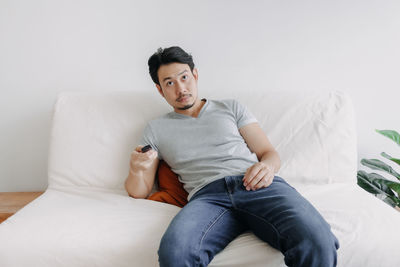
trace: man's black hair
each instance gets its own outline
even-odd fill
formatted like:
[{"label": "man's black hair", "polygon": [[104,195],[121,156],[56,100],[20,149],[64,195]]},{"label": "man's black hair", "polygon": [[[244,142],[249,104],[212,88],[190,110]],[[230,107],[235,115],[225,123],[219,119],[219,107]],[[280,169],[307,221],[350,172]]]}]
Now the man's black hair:
[{"label": "man's black hair", "polygon": [[148,60],[149,72],[152,79],[154,83],[160,85],[158,75],[158,71],[161,65],[166,65],[172,63],[179,63],[188,64],[192,72],[194,67],[195,66],[191,55],[186,52],[178,46],[174,46],[167,48],[158,48],[157,52],[152,55]]}]

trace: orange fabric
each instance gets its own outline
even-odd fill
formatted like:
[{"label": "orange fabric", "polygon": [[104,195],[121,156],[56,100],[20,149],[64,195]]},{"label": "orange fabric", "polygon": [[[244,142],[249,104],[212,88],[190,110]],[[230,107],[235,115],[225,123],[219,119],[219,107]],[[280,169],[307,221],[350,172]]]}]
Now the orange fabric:
[{"label": "orange fabric", "polygon": [[183,207],[188,202],[187,199],[188,193],[184,190],[183,185],[178,179],[178,177],[164,161],[160,161],[158,168],[157,174],[158,178],[158,183],[159,191],[152,194],[146,199],[162,202],[171,204],[179,207]]}]

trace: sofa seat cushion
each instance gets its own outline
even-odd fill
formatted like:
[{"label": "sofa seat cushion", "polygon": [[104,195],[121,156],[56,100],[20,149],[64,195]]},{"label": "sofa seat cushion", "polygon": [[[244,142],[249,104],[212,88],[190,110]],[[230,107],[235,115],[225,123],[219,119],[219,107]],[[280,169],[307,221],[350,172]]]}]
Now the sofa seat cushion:
[{"label": "sofa seat cushion", "polygon": [[[122,266],[158,266],[157,251],[160,240],[170,221],[180,209],[175,206],[153,201],[138,199],[107,192],[96,192],[75,188],[65,192],[50,189],[0,225],[0,240],[8,240],[0,243],[0,266],[4,267],[27,266],[57,267],[66,266],[99,266]],[[384,203],[356,186],[345,183],[327,185],[295,185],[298,191],[304,195],[321,213],[331,226],[340,243],[338,254],[338,267],[355,267],[398,266],[400,255],[397,251],[400,234],[398,227],[400,223],[400,214]],[[244,266],[259,267],[285,267],[282,254],[257,238],[249,231],[238,237],[213,259],[209,267],[240,267]]]}]

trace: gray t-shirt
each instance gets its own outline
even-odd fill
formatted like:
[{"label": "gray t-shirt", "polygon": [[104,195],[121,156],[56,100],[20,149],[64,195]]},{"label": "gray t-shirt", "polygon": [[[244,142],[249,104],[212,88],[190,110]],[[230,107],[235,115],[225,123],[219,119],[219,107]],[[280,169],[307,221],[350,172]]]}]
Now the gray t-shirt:
[{"label": "gray t-shirt", "polygon": [[179,179],[184,185],[185,190],[189,193],[188,200],[198,191],[206,185],[225,176],[243,175],[249,167],[258,161],[256,154],[251,152],[239,131],[241,127],[257,121],[253,115],[242,105],[237,100],[207,100],[203,106],[197,118],[177,113],[173,111],[149,122],[144,131],[141,145],[151,145],[158,153],[158,157],[166,162],[179,177]]}]

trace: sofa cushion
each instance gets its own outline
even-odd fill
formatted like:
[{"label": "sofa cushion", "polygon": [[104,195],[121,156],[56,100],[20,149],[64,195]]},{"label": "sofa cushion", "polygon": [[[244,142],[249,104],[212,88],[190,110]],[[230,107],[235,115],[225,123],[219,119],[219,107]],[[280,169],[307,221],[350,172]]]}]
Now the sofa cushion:
[{"label": "sofa cushion", "polygon": [[170,167],[165,161],[161,160],[159,164],[156,177],[157,177],[158,187],[158,191],[151,194],[147,199],[152,200],[170,204],[180,207],[182,207],[187,204],[187,200],[188,194],[183,187],[183,184],[178,180],[178,176],[172,171]]},{"label": "sofa cushion", "polygon": [[138,144],[147,121],[157,116],[169,111],[168,105],[164,103],[163,99],[152,94],[143,92],[138,93],[128,92],[61,92],[57,98],[54,109],[50,143],[48,168],[49,188],[60,189],[68,189],[68,187],[80,187],[103,191],[108,190],[120,194],[127,194],[124,187],[124,183],[129,171],[130,154]]}]

